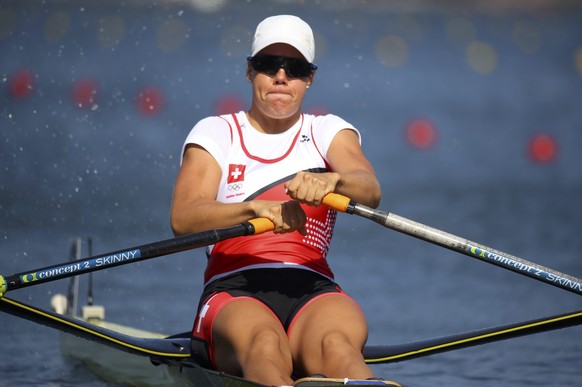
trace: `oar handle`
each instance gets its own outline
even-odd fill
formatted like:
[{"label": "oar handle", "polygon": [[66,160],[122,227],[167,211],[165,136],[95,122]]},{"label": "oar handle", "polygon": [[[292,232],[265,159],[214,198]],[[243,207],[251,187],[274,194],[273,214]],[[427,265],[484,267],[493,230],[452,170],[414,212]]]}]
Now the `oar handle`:
[{"label": "oar handle", "polygon": [[332,209],[343,213],[347,212],[349,205],[350,205],[351,199],[347,197],[340,194],[334,193],[329,193],[323,198],[322,203]]},{"label": "oar handle", "polygon": [[274,225],[269,219],[265,218],[255,218],[248,221],[248,222],[254,226],[254,231],[253,235],[260,234],[268,231],[272,231],[274,229]]},{"label": "oar handle", "polygon": [[[346,212],[351,201],[351,199],[347,197],[340,194],[333,193],[329,193],[322,199],[322,204],[330,208],[339,212]],[[254,234],[259,234],[270,231],[274,230],[274,225],[269,219],[265,218],[255,218],[248,221],[250,223],[254,226]]]}]

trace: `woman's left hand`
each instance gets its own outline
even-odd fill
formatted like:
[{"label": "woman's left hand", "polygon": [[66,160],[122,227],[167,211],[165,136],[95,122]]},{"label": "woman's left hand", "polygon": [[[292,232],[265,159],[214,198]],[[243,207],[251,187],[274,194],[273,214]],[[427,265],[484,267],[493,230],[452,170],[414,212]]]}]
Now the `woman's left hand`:
[{"label": "woman's left hand", "polygon": [[302,203],[314,206],[319,206],[322,202],[323,198],[329,193],[334,191],[338,182],[340,177],[338,173],[331,172],[327,173],[320,173],[298,172],[290,181],[286,183],[286,190],[288,195],[292,198]]}]

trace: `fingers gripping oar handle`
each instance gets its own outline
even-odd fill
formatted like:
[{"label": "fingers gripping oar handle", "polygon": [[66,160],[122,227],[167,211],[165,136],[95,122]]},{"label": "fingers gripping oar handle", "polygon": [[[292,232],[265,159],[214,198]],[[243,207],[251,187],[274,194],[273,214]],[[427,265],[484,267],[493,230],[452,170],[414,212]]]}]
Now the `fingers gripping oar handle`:
[{"label": "fingers gripping oar handle", "polygon": [[323,203],[338,211],[357,215],[369,219],[386,227],[466,255],[535,279],[577,294],[582,296],[582,280],[531,262],[448,233],[394,214],[370,208],[355,202],[346,197],[336,194],[329,194],[324,198]]},{"label": "fingers gripping oar handle", "polygon": [[0,298],[8,291],[47,282],[135,262],[210,245],[234,237],[254,235],[273,230],[274,226],[270,220],[263,218],[257,218],[234,226],[201,232],[152,243],[128,249],[46,267],[27,272],[20,273],[7,276],[0,276]]},{"label": "fingers gripping oar handle", "polygon": [[269,219],[265,218],[256,218],[248,221],[248,223],[252,224],[254,228],[254,231],[252,235],[259,234],[269,231],[271,231],[274,229],[274,225]]},{"label": "fingers gripping oar handle", "polygon": [[345,196],[339,194],[333,193],[329,193],[323,198],[322,203],[330,208],[340,212],[348,212],[349,206],[357,204],[349,198]]}]

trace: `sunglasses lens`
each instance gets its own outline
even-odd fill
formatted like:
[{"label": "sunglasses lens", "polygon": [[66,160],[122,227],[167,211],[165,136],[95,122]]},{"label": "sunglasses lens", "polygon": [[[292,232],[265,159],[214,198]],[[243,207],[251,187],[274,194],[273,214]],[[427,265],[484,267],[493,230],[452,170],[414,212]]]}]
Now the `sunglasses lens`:
[{"label": "sunglasses lens", "polygon": [[268,56],[256,56],[251,59],[251,64],[254,70],[264,73],[270,76],[274,76],[282,66],[283,64],[278,61],[278,57],[274,56]]},{"label": "sunglasses lens", "polygon": [[288,78],[302,78],[307,77],[311,74],[313,67],[310,63],[300,59],[280,56],[266,55],[260,55],[249,58],[252,68],[256,71],[264,73],[270,76],[274,76],[278,72],[280,68],[284,68]]},{"label": "sunglasses lens", "polygon": [[305,61],[298,59],[292,58],[288,58],[285,65],[286,71],[287,76],[294,78],[296,77],[301,78],[309,76],[311,72],[311,67],[309,63]]}]

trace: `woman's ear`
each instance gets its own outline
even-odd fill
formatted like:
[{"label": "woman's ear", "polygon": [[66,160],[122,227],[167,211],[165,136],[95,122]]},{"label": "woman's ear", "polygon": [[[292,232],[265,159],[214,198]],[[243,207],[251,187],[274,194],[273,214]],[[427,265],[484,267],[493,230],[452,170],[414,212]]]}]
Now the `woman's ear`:
[{"label": "woman's ear", "polygon": [[308,88],[313,84],[313,80],[315,75],[315,71],[312,71],[308,78],[307,82],[307,86]]},{"label": "woman's ear", "polygon": [[252,81],[252,68],[250,64],[248,64],[246,72],[246,78],[249,83],[253,82]]}]

